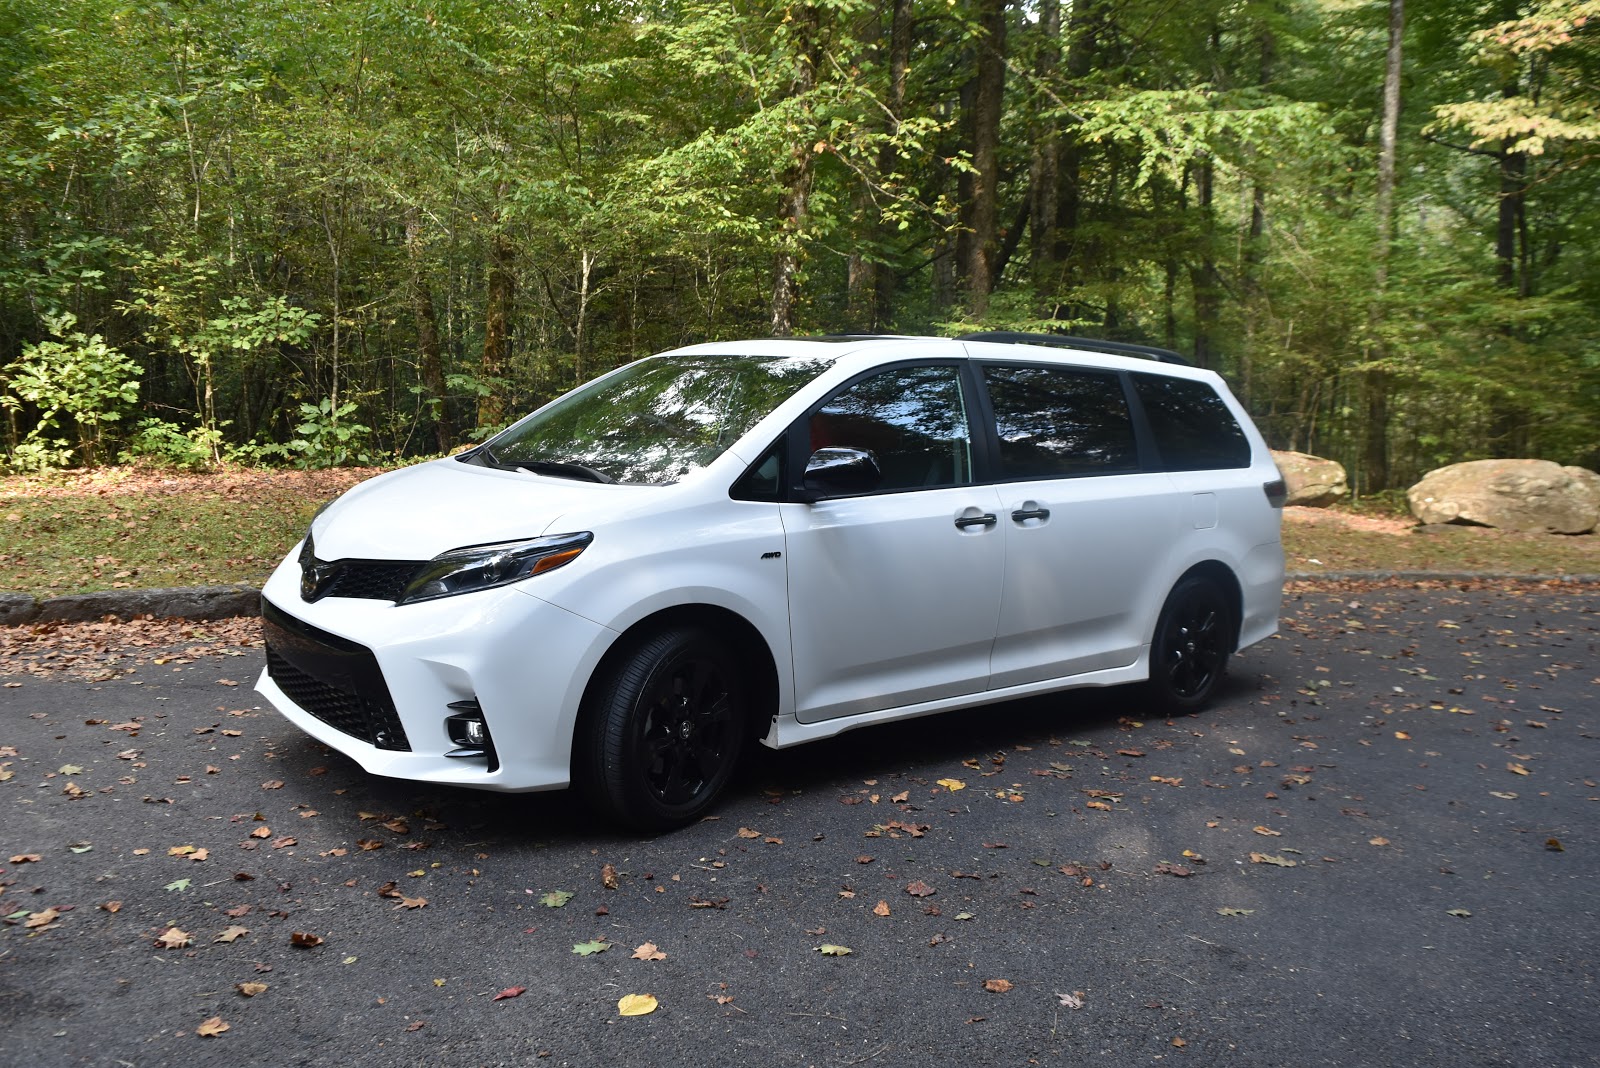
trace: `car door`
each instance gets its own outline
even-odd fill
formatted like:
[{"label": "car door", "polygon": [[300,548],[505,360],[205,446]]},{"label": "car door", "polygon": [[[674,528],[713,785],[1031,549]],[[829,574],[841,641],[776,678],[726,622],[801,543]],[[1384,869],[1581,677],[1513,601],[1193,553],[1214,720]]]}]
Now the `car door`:
[{"label": "car door", "polygon": [[883,476],[871,492],[783,505],[797,719],[810,722],[980,692],[987,687],[989,656],[1000,604],[1004,549],[994,488],[973,484],[970,384],[959,365],[922,363],[876,371],[842,388],[790,430],[792,469],[802,471],[810,454],[824,447],[870,450]]},{"label": "car door", "polygon": [[1050,365],[986,364],[981,373],[996,432],[994,466],[1001,500],[1000,525],[1006,541],[1006,566],[989,683],[995,689],[1131,664],[1146,641],[1152,602],[1159,605],[1167,569],[1164,564],[1177,540],[1181,503],[1167,474],[1144,470],[1121,377],[1113,371]]}]

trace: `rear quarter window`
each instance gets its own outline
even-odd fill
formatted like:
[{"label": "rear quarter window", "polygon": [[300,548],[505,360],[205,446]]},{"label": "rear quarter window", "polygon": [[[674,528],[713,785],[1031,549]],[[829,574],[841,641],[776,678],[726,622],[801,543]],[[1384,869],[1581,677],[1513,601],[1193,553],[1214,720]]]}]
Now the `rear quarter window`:
[{"label": "rear quarter window", "polygon": [[1137,394],[1145,410],[1164,470],[1179,471],[1246,468],[1251,464],[1251,446],[1244,432],[1225,403],[1210,385],[1204,382],[1167,376],[1135,373],[1133,377]]},{"label": "rear quarter window", "polygon": [[1136,439],[1123,388],[1116,373],[1045,366],[986,365],[984,377],[995,419],[1001,476],[1006,479],[1038,479],[1134,473],[1140,469]]}]

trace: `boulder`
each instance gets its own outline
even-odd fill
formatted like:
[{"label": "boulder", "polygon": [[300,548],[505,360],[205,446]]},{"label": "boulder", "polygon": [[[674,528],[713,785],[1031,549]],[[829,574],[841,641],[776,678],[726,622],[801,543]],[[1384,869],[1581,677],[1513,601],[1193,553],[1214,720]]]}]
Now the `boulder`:
[{"label": "boulder", "polygon": [[1347,474],[1343,466],[1334,461],[1294,451],[1273,451],[1272,455],[1287,485],[1288,491],[1287,505],[1324,507],[1337,502],[1348,494]]},{"label": "boulder", "polygon": [[1582,468],[1562,466],[1549,461],[1526,459],[1467,461],[1431,471],[1407,492],[1411,511],[1422,524],[1469,523],[1513,531],[1576,534],[1592,532],[1600,522],[1600,475]]}]

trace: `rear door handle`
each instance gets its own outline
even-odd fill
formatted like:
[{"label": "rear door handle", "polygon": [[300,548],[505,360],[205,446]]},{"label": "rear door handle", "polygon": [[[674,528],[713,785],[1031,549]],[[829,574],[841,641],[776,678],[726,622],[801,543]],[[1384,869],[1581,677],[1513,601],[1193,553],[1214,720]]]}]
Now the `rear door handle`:
[{"label": "rear door handle", "polygon": [[1049,518],[1050,512],[1048,508],[1036,507],[1032,509],[1021,509],[1011,512],[1011,518],[1019,523],[1032,519],[1044,520]]},{"label": "rear door handle", "polygon": [[954,520],[956,527],[963,529],[973,526],[993,527],[997,522],[997,517],[991,513],[987,513],[977,516],[960,517]]}]

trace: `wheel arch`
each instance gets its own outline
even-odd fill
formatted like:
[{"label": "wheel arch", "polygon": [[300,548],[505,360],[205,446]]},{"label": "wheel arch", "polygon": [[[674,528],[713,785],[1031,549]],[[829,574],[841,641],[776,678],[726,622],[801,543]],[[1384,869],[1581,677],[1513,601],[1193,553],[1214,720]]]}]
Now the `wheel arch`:
[{"label": "wheel arch", "polygon": [[1169,586],[1169,593],[1190,577],[1202,577],[1214,582],[1223,593],[1229,606],[1228,635],[1229,654],[1237,652],[1243,611],[1243,591],[1235,572],[1226,564],[1214,558],[1194,563]]},{"label": "wheel arch", "polygon": [[[779,682],[776,661],[766,640],[755,626],[736,612],[721,606],[692,602],[661,609],[637,620],[615,638],[596,664],[585,684],[574,732],[574,743],[586,736],[585,725],[593,714],[595,694],[622,657],[626,657],[643,637],[676,626],[699,626],[717,635],[727,642],[741,665],[751,696],[748,725],[753,737],[761,738],[777,711]],[[580,757],[579,746],[574,744],[571,759],[575,773]]]}]

